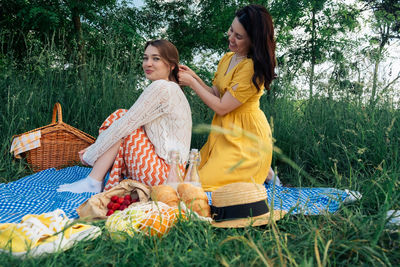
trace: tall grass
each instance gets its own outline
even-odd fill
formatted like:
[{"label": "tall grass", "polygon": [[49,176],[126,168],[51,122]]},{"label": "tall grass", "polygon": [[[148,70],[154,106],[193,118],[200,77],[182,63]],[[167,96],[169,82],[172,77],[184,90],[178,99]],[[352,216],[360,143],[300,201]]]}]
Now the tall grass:
[{"label": "tall grass", "polygon": [[[361,201],[342,207],[337,214],[327,214],[323,216],[288,216],[272,225],[262,227],[241,229],[217,229],[203,223],[194,221],[180,222],[163,239],[151,238],[137,235],[121,243],[111,239],[105,229],[103,235],[95,241],[81,243],[64,253],[60,253],[37,259],[20,260],[5,254],[0,254],[0,266],[65,265],[90,266],[94,265],[215,266],[329,266],[333,265],[368,266],[395,266],[400,264],[399,232],[388,231],[385,226],[387,209],[399,209],[399,182],[400,168],[399,161],[400,133],[399,111],[382,106],[372,109],[344,100],[333,101],[325,99],[294,101],[285,97],[269,100],[265,97],[261,104],[273,127],[276,144],[283,153],[311,176],[311,180],[286,164],[281,155],[275,154],[274,161],[282,181],[297,186],[318,186],[354,189],[364,193]],[[89,57],[85,66],[64,65],[75,60],[59,60],[58,65],[53,64],[56,59],[62,58],[63,51],[49,46],[49,50],[33,51],[25,65],[17,67],[11,58],[3,55],[0,62],[0,139],[0,182],[9,182],[30,174],[23,161],[13,160],[9,151],[12,136],[50,123],[53,104],[59,101],[63,108],[63,121],[95,136],[99,126],[109,113],[118,108],[129,108],[140,94],[143,87],[142,72],[138,63],[142,51],[133,51],[131,60],[121,62],[113,57],[112,51],[101,58]],[[212,113],[196,96],[185,90],[192,108],[194,125],[211,122]],[[200,148],[206,139],[207,134],[193,134],[192,147]],[[104,222],[98,222],[99,226],[104,227]],[[82,79],[82,69],[86,73]]]}]

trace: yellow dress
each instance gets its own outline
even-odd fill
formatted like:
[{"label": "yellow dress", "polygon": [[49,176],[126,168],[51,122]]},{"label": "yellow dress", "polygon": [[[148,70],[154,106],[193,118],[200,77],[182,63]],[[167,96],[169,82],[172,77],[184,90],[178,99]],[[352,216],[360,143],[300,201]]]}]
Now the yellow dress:
[{"label": "yellow dress", "polygon": [[[259,107],[259,100],[263,93],[264,86],[260,86],[261,90],[258,92],[252,81],[252,77],[254,72],[252,59],[247,58],[241,61],[227,73],[226,73],[232,57],[235,53],[229,52],[223,56],[218,65],[217,71],[214,77],[213,84],[218,88],[221,98],[227,90],[238,100],[243,104],[238,108],[223,116],[215,114],[212,121],[212,126],[217,126],[234,133],[230,133],[212,130],[205,145],[201,148],[201,162],[199,166],[199,173],[202,185],[205,191],[213,191],[224,185],[236,182],[254,182],[260,184],[264,182],[267,176],[271,165],[272,153],[272,136],[270,126],[264,113]],[[256,137],[256,139],[247,137],[244,133],[245,131]],[[231,89],[237,84],[236,90]]]}]

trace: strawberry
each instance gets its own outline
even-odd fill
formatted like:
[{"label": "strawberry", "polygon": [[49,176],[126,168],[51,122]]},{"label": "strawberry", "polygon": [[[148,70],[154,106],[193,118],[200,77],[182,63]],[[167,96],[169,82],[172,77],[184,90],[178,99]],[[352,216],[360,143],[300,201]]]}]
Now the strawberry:
[{"label": "strawberry", "polygon": [[125,198],[123,199],[130,201],[131,203],[132,200],[131,195],[127,195],[123,197]]},{"label": "strawberry", "polygon": [[121,205],[119,208],[119,210],[123,210],[127,208],[127,206],[125,205]]},{"label": "strawberry", "polygon": [[114,203],[112,207],[112,211],[113,209],[114,211],[120,208],[121,205],[118,203]]},{"label": "strawberry", "polygon": [[108,210],[107,214],[105,215],[108,216],[109,216],[113,214],[114,212],[114,210]]},{"label": "strawberry", "polygon": [[116,203],[122,204],[124,202],[124,198],[123,197],[119,197]]},{"label": "strawberry", "polygon": [[131,203],[131,201],[130,201],[126,199],[125,199],[122,204],[123,205],[129,206]]},{"label": "strawberry", "polygon": [[111,210],[112,210],[112,209],[114,202],[110,201],[107,206],[108,209]]},{"label": "strawberry", "polygon": [[115,195],[111,197],[111,201],[116,203],[118,201],[119,197]]}]

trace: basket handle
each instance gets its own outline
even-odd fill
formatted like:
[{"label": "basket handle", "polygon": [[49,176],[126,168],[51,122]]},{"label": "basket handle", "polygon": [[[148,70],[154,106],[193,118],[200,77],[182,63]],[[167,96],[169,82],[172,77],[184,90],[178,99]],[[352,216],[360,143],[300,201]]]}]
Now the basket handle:
[{"label": "basket handle", "polygon": [[52,120],[52,124],[55,123],[56,123],[57,116],[58,114],[58,123],[62,123],[62,109],[60,103],[56,102],[53,108]]}]

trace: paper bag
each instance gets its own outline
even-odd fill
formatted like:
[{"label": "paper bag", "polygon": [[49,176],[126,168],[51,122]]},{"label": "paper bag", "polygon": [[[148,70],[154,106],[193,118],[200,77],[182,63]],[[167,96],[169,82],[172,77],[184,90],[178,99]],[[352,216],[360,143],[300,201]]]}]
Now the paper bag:
[{"label": "paper bag", "polygon": [[112,196],[116,195],[120,197],[124,196],[130,193],[133,199],[138,198],[140,202],[145,202],[149,201],[150,191],[150,187],[139,182],[129,179],[125,179],[116,186],[109,190],[95,195],[86,201],[77,208],[77,212],[80,218],[83,219],[89,220],[106,219],[107,206]]}]

